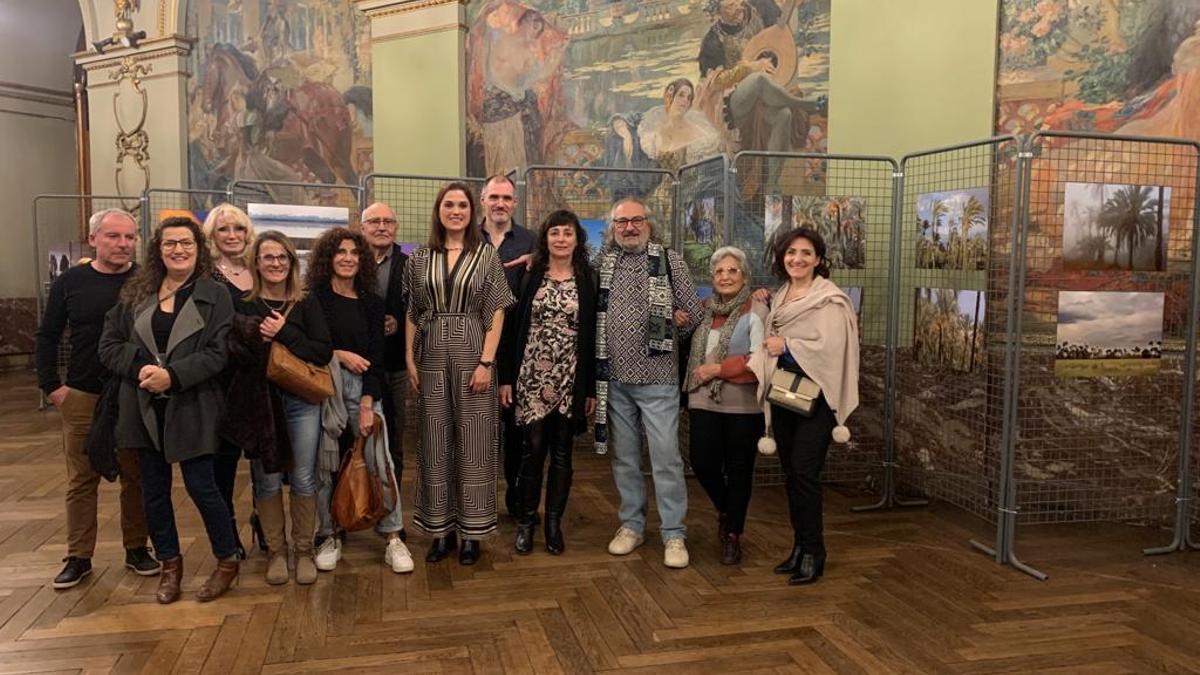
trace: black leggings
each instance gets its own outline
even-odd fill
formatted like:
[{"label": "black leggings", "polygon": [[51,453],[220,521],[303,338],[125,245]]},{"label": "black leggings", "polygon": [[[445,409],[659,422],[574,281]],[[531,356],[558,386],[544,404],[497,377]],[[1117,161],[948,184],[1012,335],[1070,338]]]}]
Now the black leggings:
[{"label": "black leggings", "polygon": [[812,417],[807,417],[775,405],[771,406],[772,426],[781,464],[785,474],[785,484],[796,545],[813,555],[824,555],[822,498],[821,476],[836,419],[822,395],[816,402]]},{"label": "black leggings", "polygon": [[747,511],[751,495],[758,439],[762,436],[764,425],[763,414],[722,413],[691,408],[689,432],[690,461],[697,478],[718,512],[727,515],[729,532],[743,534]]},{"label": "black leggings", "polygon": [[572,454],[574,437],[572,420],[557,412],[552,413],[521,428],[524,441],[517,481],[520,498],[520,522],[527,525],[535,524],[540,497],[543,469],[547,455],[551,458],[547,483],[546,512],[547,520],[559,520],[563,516],[572,480]]}]

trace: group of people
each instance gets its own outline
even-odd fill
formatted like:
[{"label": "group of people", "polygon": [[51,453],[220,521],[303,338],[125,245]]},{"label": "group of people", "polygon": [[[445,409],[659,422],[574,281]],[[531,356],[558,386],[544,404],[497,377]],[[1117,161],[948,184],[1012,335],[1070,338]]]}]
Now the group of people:
[{"label": "group of people", "polygon": [[[711,258],[714,295],[701,303],[682,256],[660,243],[645,204],[633,197],[616,202],[598,259],[589,259],[586,232],[572,211],[556,211],[534,232],[514,223],[515,185],[500,175],[486,181],[478,208],[468,185],[450,182],[436,196],[427,243],[407,256],[395,242],[397,217],[385,203],[364,209],[359,227],[329,229],[314,243],[303,280],[296,247],[279,231],[256,232],[244,212],[229,204],[211,210],[203,226],[188,218],[167,218],[155,229],[140,266],[133,261],[138,229],[130,214],[115,209],[96,213],[88,224],[96,258],[55,280],[38,336],[39,385],[62,414],[69,482],[67,500],[68,552],[54,587],[71,588],[90,573],[96,538],[97,473],[91,462],[93,417],[115,420],[126,565],[141,575],[161,574],[157,600],[169,604],[180,597],[184,569],[170,491],[175,463],[205,527],[217,566],[195,595],[202,602],[220,597],[235,582],[244,553],[234,513],[234,481],[241,457],[251,460],[254,537],[267,552],[266,582],[310,584],[338,564],[346,539],[330,509],[342,459],[357,439],[365,443],[367,470],[384,486],[384,512],[374,527],[384,541],[384,561],[397,574],[413,570],[399,498],[406,401],[417,408],[413,526],[431,538],[424,560],[434,564],[456,551],[460,565],[474,565],[482,554],[480,542],[498,530],[497,465],[503,448],[506,510],[516,519],[515,552],[530,554],[541,519],[546,551],[562,555],[575,438],[591,428],[598,453],[609,453],[620,503],[618,528],[607,548],[612,555],[628,555],[644,542],[648,508],[642,465],[642,437],[648,448],[666,567],[686,568],[687,491],[677,433],[682,395],[690,412],[691,465],[717,512],[722,563],[739,563],[756,453],[778,447],[785,475],[795,546],[777,570],[795,584],[821,577],[826,554],[821,529],[821,471],[831,438],[847,436],[843,424],[857,405],[858,331],[849,298],[828,279],[824,241],[813,230],[797,229],[778,237],[771,254],[779,290],[752,294],[747,256],[736,247],[721,247]],[[275,384],[266,374],[273,352],[281,348],[313,366],[328,366],[336,393],[317,402]],[[769,397],[776,370],[806,375],[822,389],[810,411],[797,412]],[[58,379],[57,345],[67,330],[72,343],[65,384]]]}]

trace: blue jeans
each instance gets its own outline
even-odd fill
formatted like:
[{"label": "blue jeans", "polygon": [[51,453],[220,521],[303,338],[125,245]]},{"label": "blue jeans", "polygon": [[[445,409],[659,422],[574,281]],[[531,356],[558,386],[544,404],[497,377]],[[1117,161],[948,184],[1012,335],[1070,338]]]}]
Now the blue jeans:
[{"label": "blue jeans", "polygon": [[[312,404],[285,392],[280,392],[285,413],[292,452],[292,466],[288,476],[292,494],[299,496],[314,496],[317,491],[315,474],[319,441],[321,433],[321,405]],[[261,500],[280,494],[282,490],[283,473],[265,473],[260,459],[251,461],[255,498]]]},{"label": "blue jeans", "polygon": [[661,522],[662,541],[686,537],[687,488],[684,475],[684,466],[678,445],[679,388],[674,385],[651,385],[627,384],[613,381],[609,383],[608,407],[609,445],[615,482],[621,499],[619,517],[623,526],[640,534],[645,529],[647,500],[641,465],[642,454],[639,429],[644,425],[648,445],[657,506]]},{"label": "blue jeans", "polygon": [[[362,393],[362,377],[343,368],[342,373],[342,386],[343,400],[347,410],[348,416],[346,429],[353,433],[357,433],[360,404]],[[336,482],[326,486],[318,487],[317,494],[318,537],[330,535],[335,531],[330,510],[332,495]],[[398,494],[395,508],[375,525],[376,533],[385,534],[403,531],[402,511]],[[374,400],[372,407],[374,414],[383,417],[382,401]]]},{"label": "blue jeans", "polygon": [[[171,494],[173,475],[172,465],[166,462],[162,453],[152,448],[140,448],[139,453],[145,513],[150,536],[158,560],[169,560],[180,556],[180,546]],[[179,463],[188,494],[200,513],[214,554],[219,559],[229,558],[237,553],[233,527],[228,509],[216,483],[213,455],[203,455]]]}]

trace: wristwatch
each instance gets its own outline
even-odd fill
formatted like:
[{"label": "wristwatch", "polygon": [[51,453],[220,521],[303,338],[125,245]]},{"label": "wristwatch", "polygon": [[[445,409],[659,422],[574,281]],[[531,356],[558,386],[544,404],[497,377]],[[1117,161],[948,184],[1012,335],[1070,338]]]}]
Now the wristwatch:
[{"label": "wristwatch", "polygon": [[478,365],[482,366],[486,368],[490,368],[494,365],[494,361],[490,361],[480,360]]}]

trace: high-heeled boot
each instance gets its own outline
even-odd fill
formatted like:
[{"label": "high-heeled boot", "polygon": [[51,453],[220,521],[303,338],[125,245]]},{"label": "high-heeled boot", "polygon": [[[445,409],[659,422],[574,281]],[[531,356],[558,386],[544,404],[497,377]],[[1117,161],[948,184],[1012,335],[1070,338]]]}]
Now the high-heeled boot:
[{"label": "high-heeled boot", "polygon": [[[563,520],[571,486],[573,473],[569,457],[553,457],[549,473],[546,494],[545,546],[547,551],[554,555],[561,555],[565,550],[565,543],[561,526]],[[569,448],[564,451],[570,452]]]},{"label": "high-heeled boot", "polygon": [[239,561],[235,556],[219,560],[216,568],[205,583],[196,593],[196,599],[200,602],[207,602],[217,599],[231,588],[236,583],[239,571]]},{"label": "high-heeled boot", "polygon": [[183,570],[182,557],[178,556],[171,559],[163,560],[160,578],[156,594],[156,601],[161,604],[170,604],[179,599],[181,592],[181,586]]},{"label": "high-heeled boot", "polygon": [[786,559],[774,568],[775,574],[791,574],[796,571],[803,553],[803,550],[799,543],[795,543],[791,551]]}]

